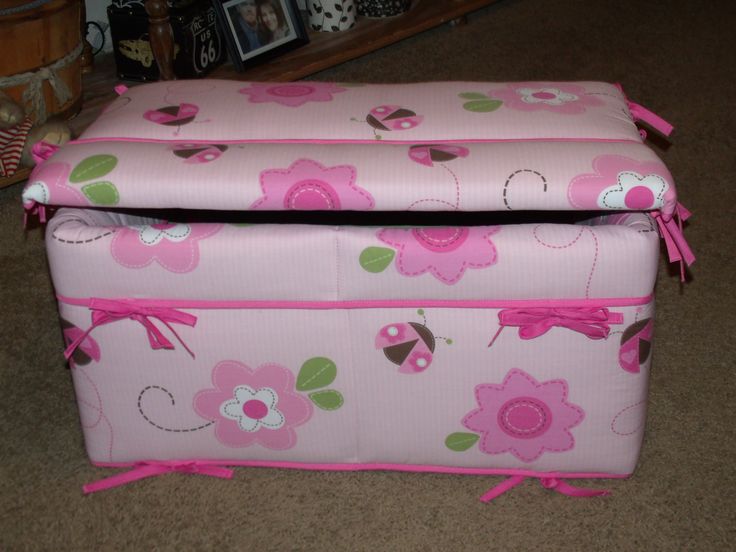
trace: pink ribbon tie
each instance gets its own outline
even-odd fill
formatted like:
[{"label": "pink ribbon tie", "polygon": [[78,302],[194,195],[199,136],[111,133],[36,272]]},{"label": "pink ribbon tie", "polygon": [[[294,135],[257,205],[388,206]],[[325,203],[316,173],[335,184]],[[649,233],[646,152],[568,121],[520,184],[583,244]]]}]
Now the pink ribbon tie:
[{"label": "pink ribbon tie", "polygon": [[60,149],[59,145],[50,143],[42,140],[34,144],[31,149],[31,154],[37,165],[39,165],[50,158]]},{"label": "pink ribbon tie", "polygon": [[[544,488],[549,489],[564,495],[579,498],[584,498],[610,495],[611,491],[576,487],[559,478],[550,477],[548,478],[542,477],[538,480]],[[480,501],[487,503],[522,483],[528,477],[524,476],[513,476],[508,478],[492,488],[480,497]]]},{"label": "pink ribbon tie", "polygon": [[29,216],[38,216],[40,224],[44,224],[47,222],[47,218],[46,209],[45,205],[34,202],[31,206],[25,209],[23,216],[23,227],[27,228]]},{"label": "pink ribbon tie", "polygon": [[668,122],[651,111],[634,102],[628,101],[629,110],[635,121],[643,121],[664,135],[669,137],[674,129],[674,127]]},{"label": "pink ribbon tie", "polygon": [[151,348],[155,350],[162,349],[173,350],[174,346],[152,322],[151,318],[157,319],[169,329],[186,351],[195,359],[194,353],[186,345],[170,324],[182,324],[192,327],[196,325],[197,318],[190,314],[170,308],[144,306],[132,300],[110,300],[92,298],[89,307],[92,311],[92,324],[87,330],[70,344],[64,352],[64,356],[68,360],[79,346],[95,327],[125,319],[130,319],[138,322],[143,325],[146,330]]},{"label": "pink ribbon tie", "polygon": [[144,462],[136,463],[132,469],[83,486],[84,495],[120,486],[146,478],[174,472],[179,473],[205,475],[230,480],[233,476],[233,470],[217,465],[194,461],[180,462],[170,461],[172,462]]},{"label": "pink ribbon tie", "polygon": [[656,211],[651,213],[652,217],[656,220],[660,234],[665,243],[670,263],[679,262],[680,266],[680,273],[681,281],[685,282],[685,265],[691,266],[696,258],[684,236],[683,229],[683,222],[687,220],[691,217],[691,212],[678,202],[672,217],[665,221],[660,212]]},{"label": "pink ribbon tie", "polygon": [[541,336],[555,326],[564,327],[583,334],[592,339],[604,339],[608,337],[610,330],[609,324],[623,324],[623,313],[610,312],[607,308],[521,308],[517,309],[505,309],[498,312],[499,328],[487,347],[491,347],[505,326],[514,326],[519,327],[519,338],[527,340]]}]

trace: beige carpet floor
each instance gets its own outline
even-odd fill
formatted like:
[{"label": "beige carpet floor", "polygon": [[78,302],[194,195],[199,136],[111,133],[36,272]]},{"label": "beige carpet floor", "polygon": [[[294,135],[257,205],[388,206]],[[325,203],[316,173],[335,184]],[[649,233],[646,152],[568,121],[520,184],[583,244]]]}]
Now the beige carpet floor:
[{"label": "beige carpet floor", "polygon": [[239,469],[231,482],[193,476],[169,475],[84,498],[80,486],[108,473],[87,465],[71,383],[61,352],[62,347],[40,228],[25,233],[21,227],[20,186],[0,191],[0,550],[237,550],[260,551],[313,550],[329,551],[530,550],[736,550],[735,459],[736,385],[734,223],[736,212],[735,118],[736,102],[736,12],[733,1],[659,0],[513,0],[479,11],[461,28],[444,26],[313,77],[341,81],[500,80],[603,80],[623,83],[629,95],[677,125],[671,148],[658,150],[679,183],[681,201],[695,213],[686,235],[699,258],[684,289],[663,264],[658,284],[658,317],[646,437],[639,467],[631,480],[587,483],[612,488],[613,496],[603,499],[574,499],[551,493],[531,481],[486,506],[477,497],[500,479],[491,477],[386,473],[314,473],[268,469]]}]

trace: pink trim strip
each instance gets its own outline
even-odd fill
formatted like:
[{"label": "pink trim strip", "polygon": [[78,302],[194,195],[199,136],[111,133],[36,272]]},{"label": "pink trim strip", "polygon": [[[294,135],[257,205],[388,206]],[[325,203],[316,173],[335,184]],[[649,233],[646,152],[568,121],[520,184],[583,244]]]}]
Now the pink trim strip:
[{"label": "pink trim strip", "polygon": [[674,129],[672,125],[665,120],[646,108],[632,101],[628,101],[628,107],[631,114],[635,121],[643,121],[664,135],[669,137]]},{"label": "pink trim strip", "polygon": [[[540,477],[539,482],[543,487],[567,496],[580,498],[604,496],[611,495],[610,491],[576,487],[556,477]],[[483,502],[489,502],[494,499],[522,483],[527,478],[522,476],[513,476],[495,486],[479,499]]]},{"label": "pink trim strip", "polygon": [[152,349],[174,349],[174,345],[169,341],[153,323],[150,318],[157,319],[169,329],[188,353],[195,359],[194,354],[186,345],[171,324],[182,324],[192,327],[196,325],[197,317],[171,308],[162,308],[158,306],[147,306],[134,299],[123,299],[115,300],[91,298],[88,306],[92,313],[92,323],[90,327],[69,345],[64,352],[64,357],[68,360],[77,348],[97,326],[128,319],[139,322],[146,330],[150,345]]},{"label": "pink trim strip", "polygon": [[[594,308],[636,306],[648,304],[653,300],[653,294],[641,297],[586,299],[541,299],[519,300],[440,300],[436,299],[416,300],[366,300],[344,301],[276,301],[242,300],[214,300],[111,298],[103,300],[122,301],[134,304],[140,308],[222,309],[305,309],[314,310],[347,309],[400,308],[512,308],[516,307],[561,308]],[[102,298],[74,298],[57,294],[58,301],[69,305],[90,307]]]},{"label": "pink trim strip", "polygon": [[479,498],[481,502],[489,502],[525,481],[526,477],[517,475],[510,477],[492,488]]},{"label": "pink trim strip", "polygon": [[[420,473],[436,473],[478,475],[517,476],[543,478],[576,479],[601,478],[626,479],[633,474],[620,474],[600,472],[540,472],[531,470],[492,468],[470,468],[435,465],[384,463],[314,463],[275,461],[241,460],[222,460],[200,459],[188,461],[203,465],[252,467],[332,471],[374,471],[378,470]],[[100,462],[92,461],[92,466],[103,467],[122,468],[136,466],[142,462]],[[166,463],[167,461],[147,460],[142,463],[148,464]]]},{"label": "pink trim strip", "polygon": [[679,262],[680,268],[681,281],[685,283],[685,264],[689,267],[696,259],[696,258],[684,236],[683,227],[683,222],[687,220],[691,217],[691,212],[678,202],[673,217],[665,221],[663,216],[658,212],[651,213],[652,217],[656,220],[659,228],[660,234],[665,243],[670,263]]},{"label": "pink trim strip", "polygon": [[609,490],[600,490],[574,487],[563,480],[556,478],[541,478],[540,482],[545,488],[554,490],[557,492],[567,496],[583,498],[588,497],[607,496],[611,494]]},{"label": "pink trim strip", "polygon": [[84,495],[113,488],[146,478],[173,472],[191,474],[198,474],[227,479],[231,479],[234,471],[216,465],[194,461],[174,461],[170,462],[148,462],[136,463],[133,469],[83,486]]},{"label": "pink trim strip", "polygon": [[392,145],[431,144],[459,144],[492,143],[545,142],[570,142],[627,143],[635,143],[640,144],[641,140],[629,139],[585,138],[528,138],[506,139],[459,139],[437,140],[408,140],[385,139],[378,141],[374,139],[254,139],[220,140],[215,139],[207,140],[172,140],[148,138],[116,137],[97,137],[95,138],[82,138],[71,141],[67,144],[83,144],[109,142],[151,143],[170,144],[317,144],[385,144]]},{"label": "pink trim strip", "polygon": [[533,339],[544,334],[554,326],[564,327],[583,334],[592,339],[602,339],[607,338],[610,332],[610,324],[623,324],[623,314],[609,311],[606,307],[601,308],[534,308],[506,309],[498,312],[499,328],[487,347],[492,346],[504,327],[509,326],[519,327],[518,333],[520,338],[526,340]]}]

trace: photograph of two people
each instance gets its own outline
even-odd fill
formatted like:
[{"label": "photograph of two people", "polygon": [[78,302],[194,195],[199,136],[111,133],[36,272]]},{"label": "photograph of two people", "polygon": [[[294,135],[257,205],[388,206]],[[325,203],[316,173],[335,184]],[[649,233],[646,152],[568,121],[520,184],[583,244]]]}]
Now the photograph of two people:
[{"label": "photograph of two people", "polygon": [[261,51],[264,47],[280,45],[295,35],[289,20],[284,0],[235,0],[224,5],[229,21],[232,33],[235,37],[241,59],[245,60]]}]

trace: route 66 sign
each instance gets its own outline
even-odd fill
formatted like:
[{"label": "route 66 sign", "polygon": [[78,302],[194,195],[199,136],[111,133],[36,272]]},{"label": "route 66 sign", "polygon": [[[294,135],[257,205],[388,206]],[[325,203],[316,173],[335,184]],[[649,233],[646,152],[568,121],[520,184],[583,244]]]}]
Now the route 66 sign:
[{"label": "route 66 sign", "polygon": [[[209,0],[175,0],[170,3],[169,19],[174,38],[174,72],[178,78],[196,78],[205,76],[224,59],[224,42],[216,23],[216,12]],[[159,71],[153,55],[148,34],[148,19],[142,2],[130,2],[126,0],[118,0],[108,7],[108,16],[110,23],[118,76],[123,79],[150,81],[159,79]]]},{"label": "route 66 sign", "polygon": [[196,16],[188,26],[193,38],[192,59],[192,64],[196,73],[206,73],[219,63],[222,56],[222,41],[215,22],[215,10],[211,7],[204,13]]}]

